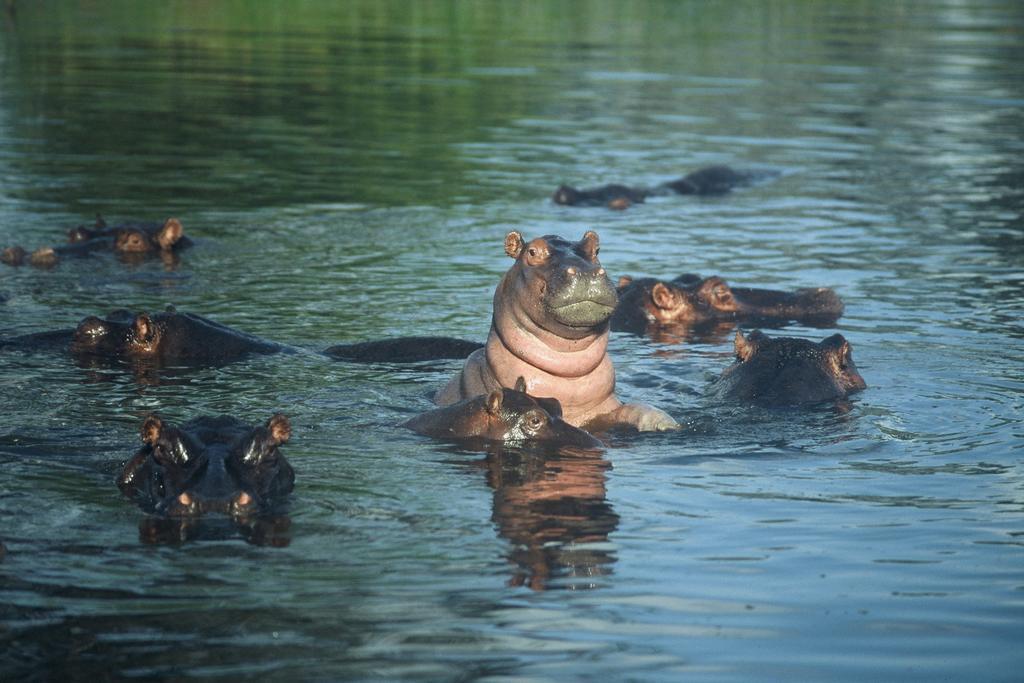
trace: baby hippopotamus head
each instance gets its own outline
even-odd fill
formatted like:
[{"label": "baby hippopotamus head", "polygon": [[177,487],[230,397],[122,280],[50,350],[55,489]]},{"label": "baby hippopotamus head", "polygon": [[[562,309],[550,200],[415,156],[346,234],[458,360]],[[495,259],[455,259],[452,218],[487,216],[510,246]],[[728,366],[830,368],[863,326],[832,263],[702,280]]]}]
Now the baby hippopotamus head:
[{"label": "baby hippopotamus head", "polygon": [[496,389],[486,396],[481,395],[430,411],[405,422],[404,426],[418,433],[443,439],[492,441],[513,444],[539,443],[557,446],[572,446],[590,449],[603,447],[601,442],[585,431],[566,423],[561,417],[561,404],[554,398],[535,398],[526,393],[525,379],[519,376],[514,389]]},{"label": "baby hippopotamus head", "polygon": [[182,239],[183,229],[179,220],[175,218],[169,218],[158,230],[150,231],[141,227],[131,226],[125,226],[118,229],[115,235],[114,245],[117,252],[126,253],[145,253],[170,250]]},{"label": "baby hippopotamus head", "polygon": [[756,330],[745,337],[738,331],[735,340],[736,362],[724,371],[712,386],[712,391],[721,396],[771,405],[790,405],[840,399],[867,387],[854,362],[850,343],[840,334],[835,334],[819,342],[789,337],[772,338]]},{"label": "baby hippopotamus head", "polygon": [[573,242],[551,235],[536,238],[527,243],[519,232],[513,230],[505,238],[505,252],[517,262],[509,272],[511,293],[521,310],[537,325],[564,338],[578,338],[592,333],[606,324],[617,304],[617,293],[606,272],[598,260],[599,238],[595,232],[587,231],[579,241]]},{"label": "baby hippopotamus head", "polygon": [[260,512],[277,503],[293,489],[294,471],[277,448],[292,435],[288,417],[277,413],[263,425],[252,426],[228,416],[198,418],[178,427],[152,414],[145,421],[140,432],[145,444],[125,466],[117,482],[120,489],[147,509],[173,516],[196,516],[213,512],[239,517]]}]

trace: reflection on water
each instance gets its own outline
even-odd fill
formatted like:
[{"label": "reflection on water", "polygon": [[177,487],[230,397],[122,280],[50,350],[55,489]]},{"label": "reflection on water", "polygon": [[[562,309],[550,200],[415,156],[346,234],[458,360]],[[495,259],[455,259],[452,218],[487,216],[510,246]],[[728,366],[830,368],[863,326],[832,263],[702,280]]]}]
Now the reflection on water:
[{"label": "reflection on water", "polygon": [[[117,308],[160,310],[169,303],[301,351],[182,371],[121,365],[80,367],[65,353],[0,352],[0,678],[257,677],[268,680],[721,679],[1011,679],[1020,667],[1021,532],[1024,528],[1022,284],[1024,10],[1019,2],[728,4],[643,2],[409,3],[160,3],[16,2],[0,24],[0,244],[44,245],[99,213],[126,219],[178,215],[197,245],[177,262],[122,262],[107,252],[43,269],[0,267],[0,337],[72,328],[85,316]],[[403,368],[341,364],[311,353],[335,344],[415,334],[484,339],[494,285],[508,265],[500,240],[512,228],[527,235],[600,233],[603,264],[611,275],[699,272],[766,289],[832,286],[847,304],[844,316],[827,330],[788,324],[783,335],[817,339],[839,331],[853,346],[869,389],[851,398],[848,411],[763,409],[710,401],[705,388],[731,361],[733,327],[610,336],[620,398],[660,406],[685,424],[680,434],[616,435],[601,456],[490,451],[468,472],[447,462],[447,448],[397,428],[456,370],[457,361]],[[302,438],[288,444],[297,484],[285,519],[188,523],[145,516],[113,486],[119,462],[138,444],[137,424],[153,410],[173,420],[223,413],[247,419],[286,410]],[[720,197],[654,197],[623,212],[553,205],[553,188],[624,182],[650,187],[718,163],[780,171],[776,179]]]},{"label": "reflection on water", "polygon": [[602,586],[601,577],[610,573],[616,556],[608,548],[608,537],[617,527],[618,517],[606,499],[605,476],[611,465],[601,454],[588,452],[550,454],[494,448],[486,456],[487,483],[494,491],[492,519],[497,526],[499,534],[513,543],[508,559],[516,566],[509,584],[515,586],[525,585],[535,590],[544,590],[557,581],[558,586],[575,589]]}]

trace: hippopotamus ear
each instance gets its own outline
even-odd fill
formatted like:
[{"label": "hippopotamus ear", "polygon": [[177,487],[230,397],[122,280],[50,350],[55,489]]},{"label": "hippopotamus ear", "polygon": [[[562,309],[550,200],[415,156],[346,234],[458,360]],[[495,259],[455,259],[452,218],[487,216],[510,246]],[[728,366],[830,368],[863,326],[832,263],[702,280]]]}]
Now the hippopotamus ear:
[{"label": "hippopotamus ear", "polygon": [[523,393],[527,393],[527,387],[525,379],[521,374],[517,379],[514,386],[515,391]]},{"label": "hippopotamus ear", "polygon": [[756,352],[762,340],[766,338],[759,330],[752,331],[745,339],[741,331],[737,330],[734,343],[735,354],[738,360],[744,362],[750,359]]},{"label": "hippopotamus ear", "polygon": [[133,332],[135,339],[139,341],[150,341],[155,334],[156,330],[155,326],[149,316],[144,313],[140,313],[135,318],[132,324]]},{"label": "hippopotamus ear", "polygon": [[497,416],[500,412],[502,406],[504,394],[502,389],[499,388],[491,392],[488,396],[485,403],[487,412],[493,415]]},{"label": "hippopotamus ear", "polygon": [[150,414],[143,423],[141,430],[141,435],[142,441],[152,446],[156,444],[163,428],[163,424],[159,417],[155,414]]},{"label": "hippopotamus ear", "polygon": [[617,289],[621,289],[629,285],[633,282],[633,277],[626,275],[624,275],[619,278],[617,285]]},{"label": "hippopotamus ear", "polygon": [[169,218],[155,237],[162,250],[169,250],[180,240],[183,235],[183,229],[179,220],[175,218]]},{"label": "hippopotamus ear", "polygon": [[521,233],[517,231],[511,231],[506,235],[505,242],[505,250],[507,255],[514,259],[518,259],[524,249],[525,241]]},{"label": "hippopotamus ear", "polygon": [[677,303],[677,298],[675,292],[667,285],[663,282],[659,281],[651,288],[651,297],[652,301],[658,308],[665,309],[669,309],[675,307]]},{"label": "hippopotamus ear", "polygon": [[288,441],[291,435],[291,428],[289,419],[284,414],[276,414],[267,421],[266,427],[271,443],[276,446],[284,443]]},{"label": "hippopotamus ear", "polygon": [[839,369],[845,369],[849,363],[852,353],[851,347],[847,340],[840,334],[837,333],[823,340],[820,345],[829,355]]},{"label": "hippopotamus ear", "polygon": [[584,235],[580,241],[580,246],[585,257],[592,262],[596,261],[600,250],[599,238],[596,232],[588,230]]},{"label": "hippopotamus ear", "polygon": [[714,307],[721,308],[731,307],[734,301],[733,293],[727,282],[718,277],[708,277],[701,285],[699,289],[699,294],[700,298],[709,303]]}]

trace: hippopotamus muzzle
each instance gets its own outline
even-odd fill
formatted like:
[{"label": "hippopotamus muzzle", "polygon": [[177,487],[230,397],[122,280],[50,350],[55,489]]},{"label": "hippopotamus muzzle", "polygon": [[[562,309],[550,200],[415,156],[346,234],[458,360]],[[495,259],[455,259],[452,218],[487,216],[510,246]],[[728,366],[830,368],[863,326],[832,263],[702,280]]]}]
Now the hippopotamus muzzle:
[{"label": "hippopotamus muzzle", "polygon": [[552,278],[546,303],[549,312],[560,323],[575,327],[592,327],[607,321],[616,307],[618,299],[616,290],[603,268],[589,264],[585,266],[571,266]]}]

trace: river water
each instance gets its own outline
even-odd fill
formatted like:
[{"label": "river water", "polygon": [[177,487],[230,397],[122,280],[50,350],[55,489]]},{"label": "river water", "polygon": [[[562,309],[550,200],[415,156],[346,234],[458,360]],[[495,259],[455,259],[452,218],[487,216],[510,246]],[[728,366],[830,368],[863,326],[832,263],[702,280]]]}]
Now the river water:
[{"label": "river water", "polygon": [[[197,244],[176,263],[123,263],[107,254],[48,269],[0,267],[0,336],[55,329],[116,308],[157,311],[168,303],[301,350],[175,374],[81,367],[59,353],[2,353],[0,365],[0,679],[146,678],[466,681],[645,680],[1020,680],[1024,626],[1024,221],[1024,8],[1013,0],[823,3],[518,2],[514,3],[102,3],[11,2],[0,33],[0,245],[41,246],[100,213],[110,220],[179,218]],[[615,435],[604,452],[586,457],[459,449],[398,429],[458,367],[456,360],[422,366],[348,365],[315,353],[333,343],[412,334],[485,337],[494,285],[510,263],[501,246],[508,230],[576,238],[596,229],[609,273],[670,277],[685,272],[721,275],[736,286],[836,288],[848,308],[833,329],[792,326],[771,333],[820,339],[837,331],[847,337],[869,388],[846,405],[770,410],[713,403],[702,390],[731,361],[732,333],[652,338],[614,333],[610,343],[621,398],[658,405],[685,425],[679,434]],[[153,410],[173,421],[222,412],[260,423],[278,410],[292,417],[293,438],[283,449],[298,474],[287,520],[249,537],[223,520],[209,520],[185,543],[141,543],[145,515],[113,485],[119,464],[137,448],[141,421]],[[714,162],[778,172],[776,179],[717,198],[659,197],[623,212],[557,207],[549,199],[557,184],[657,184]]]}]

